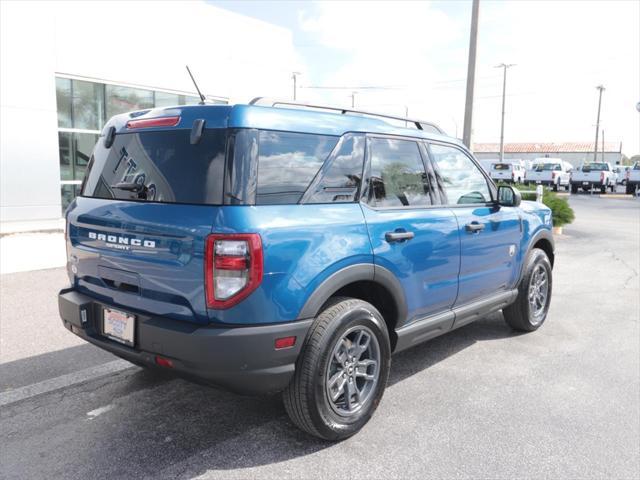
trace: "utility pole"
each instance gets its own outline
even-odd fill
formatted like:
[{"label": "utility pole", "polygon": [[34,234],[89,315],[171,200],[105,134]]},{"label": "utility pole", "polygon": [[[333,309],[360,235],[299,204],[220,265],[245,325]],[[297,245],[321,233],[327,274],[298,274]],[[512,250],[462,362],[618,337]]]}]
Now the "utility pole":
[{"label": "utility pole", "polygon": [[605,133],[604,129],[602,129],[601,154],[601,160],[603,164],[605,161]]},{"label": "utility pole", "polygon": [[355,108],[355,95],[358,93],[354,91],[351,94],[351,107],[354,108]]},{"label": "utility pole", "polygon": [[293,86],[293,100],[296,101],[297,99],[297,76],[302,74],[299,72],[292,72]]},{"label": "utility pole", "polygon": [[478,28],[479,0],[473,0],[472,9],[469,50],[465,108],[463,134],[463,143],[471,150],[472,125],[473,113],[474,88],[475,84],[476,60],[476,52]]},{"label": "utility pole", "polygon": [[504,158],[504,123],[505,115],[506,93],[506,87],[507,69],[515,65],[516,64],[506,64],[502,63],[494,68],[503,68],[503,81],[502,104],[501,131],[500,140],[500,162],[503,162]]},{"label": "utility pole", "polygon": [[605,89],[604,85],[600,85],[595,88],[599,90],[599,97],[597,115],[597,119],[595,136],[594,149],[594,162],[598,161],[597,160],[598,137],[600,125],[600,118],[601,108],[602,94]]}]

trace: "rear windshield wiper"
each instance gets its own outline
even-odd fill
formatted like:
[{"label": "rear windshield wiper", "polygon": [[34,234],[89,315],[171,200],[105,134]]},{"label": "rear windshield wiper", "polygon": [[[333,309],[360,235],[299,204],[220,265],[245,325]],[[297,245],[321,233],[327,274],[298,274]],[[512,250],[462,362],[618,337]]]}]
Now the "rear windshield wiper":
[{"label": "rear windshield wiper", "polygon": [[136,193],[146,192],[148,188],[146,185],[132,182],[120,182],[111,186],[111,188],[129,191]]}]

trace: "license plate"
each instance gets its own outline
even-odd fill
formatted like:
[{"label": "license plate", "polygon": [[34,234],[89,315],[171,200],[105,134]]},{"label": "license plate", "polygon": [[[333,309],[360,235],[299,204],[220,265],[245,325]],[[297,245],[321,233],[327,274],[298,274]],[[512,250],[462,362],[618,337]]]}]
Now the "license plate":
[{"label": "license plate", "polygon": [[541,184],[541,180],[537,180],[536,183],[537,184]]},{"label": "license plate", "polygon": [[134,346],[135,316],[114,309],[104,308],[103,311],[103,334],[111,339],[129,346]]},{"label": "license plate", "polygon": [[582,182],[583,185],[589,185],[589,182]]}]

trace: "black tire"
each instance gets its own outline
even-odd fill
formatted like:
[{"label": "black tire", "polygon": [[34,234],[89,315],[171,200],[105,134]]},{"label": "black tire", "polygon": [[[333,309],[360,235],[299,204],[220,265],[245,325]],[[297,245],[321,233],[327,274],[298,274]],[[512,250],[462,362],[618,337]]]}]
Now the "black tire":
[{"label": "black tire", "polygon": [[573,194],[577,194],[578,192],[578,186],[575,184],[571,184],[571,193]]},{"label": "black tire", "polygon": [[[284,406],[289,416],[295,425],[307,433],[325,440],[334,441],[343,440],[357,433],[368,421],[376,410],[385,390],[389,372],[391,351],[388,332],[383,317],[374,306],[362,300],[349,298],[338,298],[317,316],[308,333],[296,364],[294,377],[283,393]],[[326,384],[330,363],[334,357],[333,353],[344,334],[357,327],[364,327],[374,334],[379,350],[378,374],[377,381],[370,389],[370,394],[358,410],[348,416],[339,415],[329,397]]]},{"label": "black tire", "polygon": [[559,191],[558,190],[558,184],[556,183],[554,183],[552,189],[555,192]]},{"label": "black tire", "polygon": [[606,194],[606,191],[608,187],[608,185],[604,184],[600,187],[600,193],[602,194]]},{"label": "black tire", "polygon": [[626,194],[634,194],[635,192],[635,186],[627,182],[627,183],[625,186],[625,190]]},{"label": "black tire", "polygon": [[[518,288],[519,293],[515,302],[503,310],[505,320],[509,326],[515,330],[526,332],[536,331],[543,324],[546,319],[551,299],[552,291],[552,268],[549,259],[544,251],[540,249],[534,248],[530,252],[525,263],[522,279]],[[538,313],[534,311],[529,300],[530,288],[533,277],[538,268],[544,269],[546,273],[546,277],[548,284],[547,294],[545,303]]]}]

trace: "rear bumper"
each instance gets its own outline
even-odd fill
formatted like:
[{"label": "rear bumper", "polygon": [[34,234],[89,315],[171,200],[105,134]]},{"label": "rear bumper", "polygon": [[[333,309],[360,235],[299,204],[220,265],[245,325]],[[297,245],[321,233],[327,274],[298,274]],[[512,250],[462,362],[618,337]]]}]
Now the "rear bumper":
[{"label": "rear bumper", "polygon": [[[58,298],[60,315],[66,328],[85,340],[120,357],[137,364],[159,368],[155,362],[156,355],[170,359],[175,367],[171,369],[162,369],[193,380],[222,387],[243,394],[266,394],[281,391],[287,386],[295,370],[295,363],[312,320],[303,320],[283,324],[226,328],[201,326],[133,311],[136,316],[135,344],[133,348],[121,344],[102,335],[101,331],[103,307],[110,306],[72,289],[65,289],[60,292]],[[288,336],[297,336],[295,346],[286,349],[274,350],[275,339]]]},{"label": "rear bumper", "polygon": [[580,187],[583,186],[591,186],[595,188],[603,187],[603,183],[599,181],[592,182],[590,181],[571,181],[571,185],[575,185]]}]

